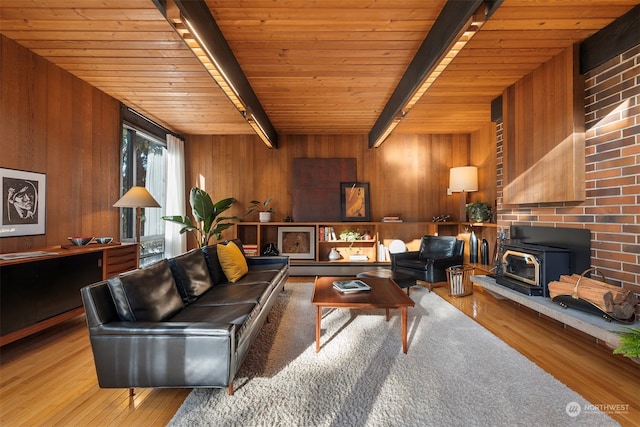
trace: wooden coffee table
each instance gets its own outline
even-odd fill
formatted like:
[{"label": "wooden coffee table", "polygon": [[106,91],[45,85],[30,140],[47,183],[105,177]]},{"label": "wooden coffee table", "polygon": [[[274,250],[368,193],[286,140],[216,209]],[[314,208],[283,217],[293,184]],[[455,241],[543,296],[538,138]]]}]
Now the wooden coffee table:
[{"label": "wooden coffee table", "polygon": [[389,309],[400,308],[401,312],[402,338],[402,348],[404,353],[408,351],[407,336],[407,308],[415,305],[414,301],[407,295],[400,288],[391,278],[357,278],[370,286],[372,290],[350,293],[342,293],[332,287],[335,280],[348,280],[352,278],[336,277],[321,277],[316,279],[312,303],[316,308],[316,353],[320,350],[321,321],[323,308],[371,309],[386,309],[386,320],[389,321],[390,317]]}]

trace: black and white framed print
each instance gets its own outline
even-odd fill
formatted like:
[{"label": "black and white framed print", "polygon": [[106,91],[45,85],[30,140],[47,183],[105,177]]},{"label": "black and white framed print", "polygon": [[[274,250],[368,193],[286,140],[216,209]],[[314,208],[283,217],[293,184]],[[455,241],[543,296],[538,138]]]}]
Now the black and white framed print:
[{"label": "black and white framed print", "polygon": [[9,237],[45,234],[46,204],[46,174],[4,168],[0,168],[0,183],[2,194],[2,205],[0,223],[0,237]]}]

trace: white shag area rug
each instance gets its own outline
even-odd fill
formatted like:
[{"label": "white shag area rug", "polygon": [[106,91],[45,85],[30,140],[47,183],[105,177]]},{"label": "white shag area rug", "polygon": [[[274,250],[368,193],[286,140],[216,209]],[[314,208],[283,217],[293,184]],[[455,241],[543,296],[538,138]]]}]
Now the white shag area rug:
[{"label": "white shag area rug", "polygon": [[321,351],[315,353],[315,311],[311,304],[313,283],[291,283],[281,294],[234,382],[235,394],[229,397],[226,389],[194,389],[170,422],[171,426],[492,426],[605,426],[618,425],[613,419],[589,405],[587,401],[437,295],[419,287],[412,288],[411,296],[417,304],[408,310],[409,342],[408,354],[402,354],[399,310],[392,310],[392,319],[386,323],[384,310],[326,310],[322,322]]}]

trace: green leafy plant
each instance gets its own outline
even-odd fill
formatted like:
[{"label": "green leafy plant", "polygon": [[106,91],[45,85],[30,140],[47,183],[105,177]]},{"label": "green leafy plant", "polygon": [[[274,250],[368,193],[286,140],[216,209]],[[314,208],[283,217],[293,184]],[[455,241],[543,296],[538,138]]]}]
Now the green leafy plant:
[{"label": "green leafy plant", "polygon": [[352,229],[348,229],[343,231],[340,233],[340,239],[345,241],[352,242],[353,242],[359,239],[361,235],[358,231],[350,230]]},{"label": "green leafy plant", "polygon": [[340,234],[340,239],[345,241],[350,242],[349,249],[350,250],[351,250],[353,246],[353,242],[354,242],[359,239],[360,239],[361,235],[360,232],[350,229],[346,229],[348,230],[343,230]]},{"label": "green leafy plant", "polygon": [[259,200],[254,200],[250,201],[248,208],[247,215],[251,214],[255,212],[269,212],[274,213],[274,210],[272,208],[268,208],[268,206],[271,202],[272,198],[268,198],[263,202],[257,201]]},{"label": "green leafy plant", "polygon": [[220,239],[221,233],[234,224],[231,222],[227,222],[238,218],[235,216],[220,216],[220,214],[229,209],[236,200],[233,198],[227,198],[214,203],[208,193],[200,188],[195,187],[190,190],[190,204],[192,208],[192,213],[195,223],[187,216],[163,216],[161,219],[183,225],[179,233],[192,232],[201,247],[207,246],[211,238]]},{"label": "green leafy plant", "polygon": [[465,209],[470,220],[477,222],[481,222],[489,220],[491,218],[492,212],[491,208],[489,204],[485,202],[473,202],[465,205]]},{"label": "green leafy plant", "polygon": [[613,354],[622,354],[626,357],[633,358],[640,358],[640,328],[623,327],[628,331],[613,331],[620,336],[620,346],[613,350]]}]

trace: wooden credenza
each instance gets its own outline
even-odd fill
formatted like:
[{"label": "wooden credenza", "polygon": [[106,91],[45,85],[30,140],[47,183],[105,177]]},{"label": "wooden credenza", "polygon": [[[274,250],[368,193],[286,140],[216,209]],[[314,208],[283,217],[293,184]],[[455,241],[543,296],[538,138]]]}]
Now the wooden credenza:
[{"label": "wooden credenza", "polygon": [[0,346],[4,345],[47,328],[82,313],[83,309],[79,289],[86,285],[103,280],[116,274],[137,268],[137,244],[117,244],[99,245],[93,244],[83,247],[58,246],[32,250],[29,252],[47,252],[45,256],[0,260]]}]

